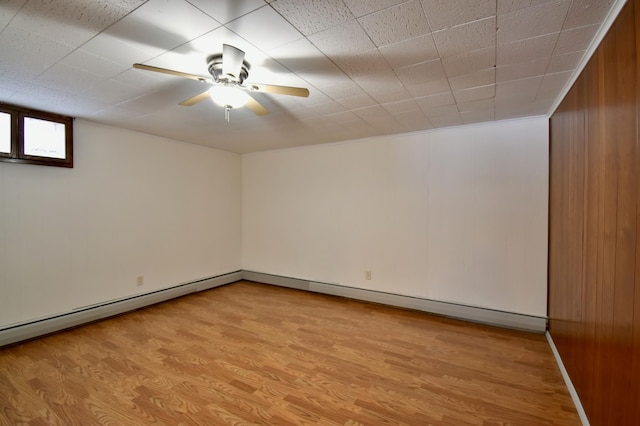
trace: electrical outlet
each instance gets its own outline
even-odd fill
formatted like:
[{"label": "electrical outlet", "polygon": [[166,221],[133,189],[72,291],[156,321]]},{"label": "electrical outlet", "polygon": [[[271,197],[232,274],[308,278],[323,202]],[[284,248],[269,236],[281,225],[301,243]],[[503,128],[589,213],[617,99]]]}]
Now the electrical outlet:
[{"label": "electrical outlet", "polygon": [[372,272],[370,271],[365,271],[365,280],[371,280],[372,278]]},{"label": "electrical outlet", "polygon": [[136,285],[138,286],[142,286],[144,283],[144,277],[142,276],[138,276],[136,279]]}]

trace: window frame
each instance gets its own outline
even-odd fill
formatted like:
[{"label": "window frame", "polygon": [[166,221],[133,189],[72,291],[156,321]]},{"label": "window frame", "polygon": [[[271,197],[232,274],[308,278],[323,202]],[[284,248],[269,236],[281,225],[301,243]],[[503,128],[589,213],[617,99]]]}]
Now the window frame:
[{"label": "window frame", "polygon": [[[0,153],[0,161],[6,162],[60,167],[73,168],[73,118],[57,114],[15,106],[7,104],[0,104],[0,112],[9,113],[11,117],[11,153]],[[24,137],[24,119],[28,117],[65,125],[65,158],[58,158],[29,155],[25,154]]]}]

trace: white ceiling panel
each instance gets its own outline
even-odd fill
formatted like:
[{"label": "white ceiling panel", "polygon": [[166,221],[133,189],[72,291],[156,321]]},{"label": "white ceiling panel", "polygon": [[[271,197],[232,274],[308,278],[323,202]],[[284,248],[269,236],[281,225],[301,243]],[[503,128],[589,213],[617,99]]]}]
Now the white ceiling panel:
[{"label": "white ceiling panel", "polygon": [[2,31],[9,22],[13,19],[23,6],[27,0],[4,0],[0,5],[0,31]]},{"label": "white ceiling panel", "polygon": [[497,0],[497,11],[498,15],[513,12],[518,10],[540,5],[543,5],[547,3],[552,3],[558,0]]},{"label": "white ceiling panel", "polygon": [[432,61],[424,62],[397,69],[396,73],[399,79],[407,86],[412,86],[426,83],[435,79],[441,79],[446,77],[441,60],[437,59]]},{"label": "white ceiling panel", "polygon": [[106,33],[126,43],[144,50],[152,52],[156,55],[174,48],[210,31],[221,24],[192,5],[181,0],[150,0],[110,27]]},{"label": "white ceiling panel", "polygon": [[302,33],[307,36],[338,25],[347,21],[354,20],[354,16],[342,0],[331,0],[320,2],[312,0],[278,0],[272,2],[272,6],[289,22],[294,26]]},{"label": "white ceiling panel", "polygon": [[550,57],[543,57],[530,61],[498,66],[496,69],[496,82],[504,82],[512,80],[517,80],[533,76],[544,75],[550,60]]},{"label": "white ceiling panel", "polygon": [[496,80],[496,69],[492,67],[472,73],[456,76],[449,77],[449,82],[452,90],[460,90],[492,84],[495,84]]},{"label": "white ceiling panel", "polygon": [[354,20],[315,34],[309,37],[309,40],[321,51],[326,55],[330,57],[348,57],[365,51],[369,51],[376,48],[376,47],[357,21]]},{"label": "white ceiling panel", "polygon": [[361,17],[394,6],[407,0],[370,0],[366,1],[358,0],[344,0],[344,2],[349,8],[356,17]]},{"label": "white ceiling panel", "polygon": [[455,100],[451,92],[447,92],[434,95],[417,98],[415,100],[422,110],[425,111],[429,110],[433,108],[442,106],[455,105]]},{"label": "white ceiling panel", "polygon": [[460,104],[465,104],[476,101],[480,101],[494,98],[496,94],[496,86],[497,85],[493,84],[456,91],[453,92],[457,103]]},{"label": "white ceiling panel", "polygon": [[395,69],[422,62],[438,59],[439,55],[431,34],[426,34],[418,37],[411,38],[392,44],[381,47],[378,49],[390,66]]},{"label": "white ceiling panel", "polygon": [[564,25],[564,29],[570,29],[590,25],[596,25],[601,23],[604,19],[614,3],[617,3],[613,0],[573,0],[568,12],[565,24]]},{"label": "white ceiling panel", "polygon": [[[7,0],[0,2],[0,101],[74,116],[239,153],[303,145],[546,113],[568,82],[610,10],[625,0],[215,0]],[[258,83],[309,88],[308,98],[255,92],[252,96],[270,112],[260,117],[247,108],[232,109],[230,123],[225,122],[223,109],[207,99],[188,108],[177,103],[205,91],[211,85],[172,74],[132,68],[134,62],[209,78],[207,57],[222,52],[222,44],[229,44],[243,51],[250,70],[245,84]]]},{"label": "white ceiling panel", "polygon": [[542,36],[497,45],[497,67],[506,65],[529,62],[535,59],[550,57],[552,54],[558,38],[559,34],[550,34]]},{"label": "white ceiling panel", "polygon": [[220,23],[225,24],[257,9],[267,4],[262,0],[245,0],[223,1],[199,0],[188,0],[191,4],[213,18]]},{"label": "white ceiling panel", "polygon": [[578,52],[573,52],[561,55],[557,55],[552,57],[547,68],[546,72],[552,74],[565,71],[571,71],[575,69],[580,62],[585,53],[583,50]]},{"label": "white ceiling panel", "polygon": [[586,50],[586,47],[589,46],[599,28],[599,25],[587,25],[589,26],[580,27],[560,32],[558,40],[553,52],[555,55],[559,55],[572,52]]},{"label": "white ceiling panel", "polygon": [[422,0],[424,6],[427,11],[427,16],[431,25],[432,30],[436,31],[480,20],[484,18],[491,17],[496,15],[496,0],[475,0],[471,1],[465,0]]},{"label": "white ceiling panel", "polygon": [[419,0],[411,0],[363,17],[358,20],[376,46],[383,46],[420,36],[431,32]]},{"label": "white ceiling panel", "polygon": [[571,1],[572,0],[563,0],[555,2],[519,10],[498,16],[498,36],[497,43],[503,43],[526,39],[543,35],[550,34],[559,33],[565,20]]},{"label": "white ceiling panel", "polygon": [[297,29],[289,24],[285,19],[269,6],[265,6],[239,18],[227,24],[228,28],[262,50],[267,51],[286,44],[290,43],[303,37],[302,33]]},{"label": "white ceiling panel", "polygon": [[477,21],[438,31],[433,33],[434,38],[438,51],[442,57],[446,57],[463,54],[467,52],[490,47],[495,46],[496,40],[496,21],[495,16]]}]

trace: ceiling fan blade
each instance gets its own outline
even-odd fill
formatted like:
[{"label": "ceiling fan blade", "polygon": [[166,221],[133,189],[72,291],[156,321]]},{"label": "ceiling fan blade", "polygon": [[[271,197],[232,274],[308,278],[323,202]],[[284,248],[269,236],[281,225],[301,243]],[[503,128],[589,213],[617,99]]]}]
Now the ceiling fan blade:
[{"label": "ceiling fan blade", "polygon": [[223,74],[232,76],[236,81],[240,76],[241,72],[245,54],[243,51],[231,45],[223,44],[223,52],[222,56],[223,66]]},{"label": "ceiling fan blade", "polygon": [[255,114],[260,116],[265,115],[269,113],[267,109],[258,102],[252,97],[251,96],[249,100],[246,104],[247,107],[252,110]]},{"label": "ceiling fan blade", "polygon": [[251,84],[247,86],[247,89],[251,91],[255,91],[264,93],[277,94],[305,97],[309,97],[309,90],[305,88],[292,87],[286,86],[280,86],[264,84],[251,83]]},{"label": "ceiling fan blade", "polygon": [[157,67],[147,65],[138,63],[133,64],[133,68],[144,70],[162,73],[176,76],[190,79],[203,82],[213,82],[210,78],[203,77],[178,71]]},{"label": "ceiling fan blade", "polygon": [[210,92],[206,91],[204,92],[199,94],[183,101],[179,103],[179,105],[184,106],[191,106],[196,104],[208,98],[209,98],[209,93]]}]

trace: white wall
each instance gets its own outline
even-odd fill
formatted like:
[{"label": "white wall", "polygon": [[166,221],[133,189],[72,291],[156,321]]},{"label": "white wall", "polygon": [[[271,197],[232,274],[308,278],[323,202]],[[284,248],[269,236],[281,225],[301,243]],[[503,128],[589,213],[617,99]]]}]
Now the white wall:
[{"label": "white wall", "polygon": [[[77,119],[74,124],[75,146],[75,167],[71,169],[4,163],[0,163],[0,327],[68,311],[79,307],[155,290],[198,279],[241,270],[241,159],[239,155],[102,125]],[[144,286],[136,287],[137,275],[144,275]]]},{"label": "white wall", "polygon": [[[530,118],[349,142],[243,155],[243,269],[342,285],[539,316],[546,315],[547,201],[548,183],[548,119]],[[372,270],[372,280],[365,280],[365,270]]]}]

